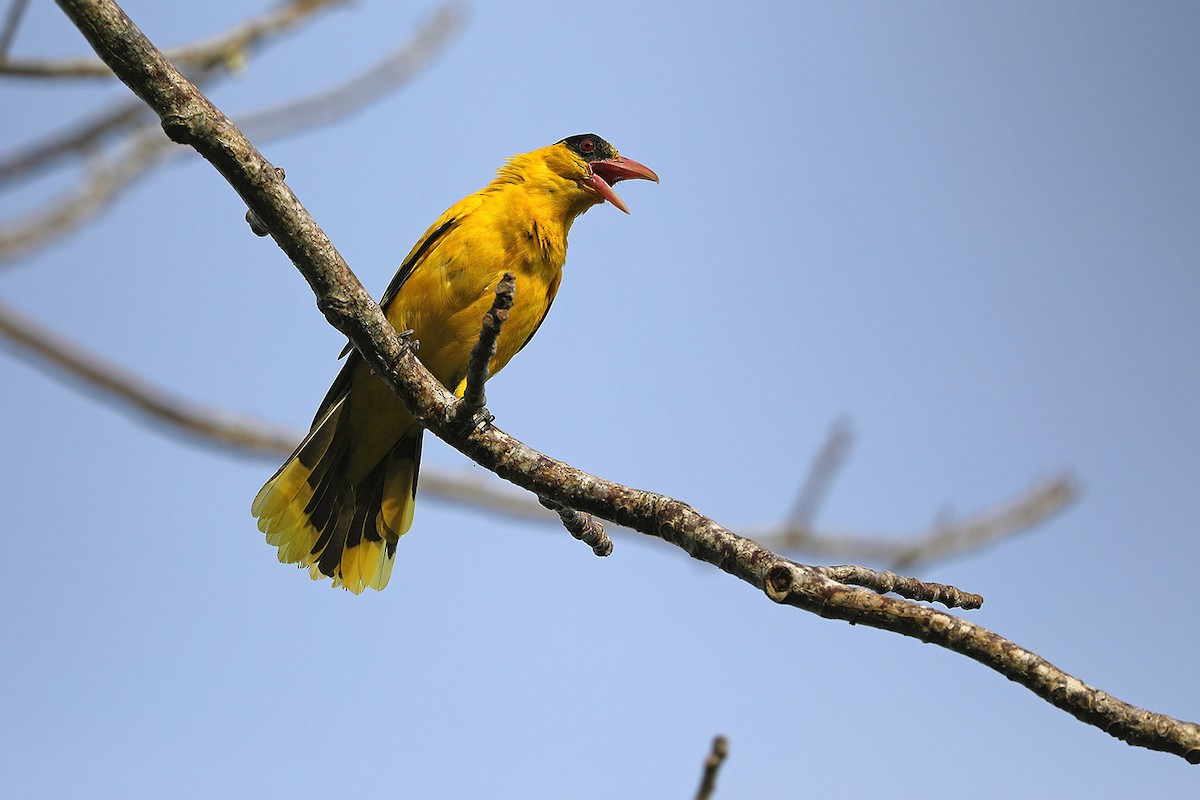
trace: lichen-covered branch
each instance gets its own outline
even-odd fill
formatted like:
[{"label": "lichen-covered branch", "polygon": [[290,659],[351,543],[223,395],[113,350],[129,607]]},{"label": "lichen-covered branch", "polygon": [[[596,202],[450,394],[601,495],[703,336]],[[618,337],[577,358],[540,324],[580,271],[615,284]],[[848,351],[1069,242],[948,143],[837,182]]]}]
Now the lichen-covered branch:
[{"label": "lichen-covered branch", "polygon": [[542,506],[556,513],[565,528],[575,538],[591,547],[595,555],[605,557],[612,553],[613,545],[606,532],[604,525],[590,514],[586,514],[565,506],[555,500],[539,495],[538,500]]},{"label": "lichen-covered branch", "polygon": [[535,494],[662,539],[765,592],[773,600],[829,617],[892,631],[937,644],[980,661],[1080,719],[1130,743],[1176,754],[1200,764],[1200,726],[1126,704],[1060,671],[1045,660],[994,633],[945,612],[836,581],[820,569],[790,562],[751,540],[735,534],[685,503],[660,494],[631,488],[582,471],[535,450],[494,427],[461,435],[452,426],[458,401],[427,372],[400,339],[333,246],[271,166],[221,112],[172,67],[111,0],[58,0],[59,4],[119,77],[155,110],[170,138],[192,146],[214,165],[266,225],[316,293],[320,310],[346,336],[425,427],[478,463]]}]

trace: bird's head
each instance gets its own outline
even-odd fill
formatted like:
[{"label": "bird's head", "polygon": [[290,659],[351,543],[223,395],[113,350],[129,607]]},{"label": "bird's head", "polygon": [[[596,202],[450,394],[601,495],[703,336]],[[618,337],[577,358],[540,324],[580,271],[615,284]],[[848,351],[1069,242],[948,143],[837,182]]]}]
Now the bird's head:
[{"label": "bird's head", "polygon": [[612,188],[618,181],[633,179],[660,180],[654,171],[632,159],[623,157],[604,139],[594,134],[581,134],[565,138],[548,149],[554,151],[552,168],[563,177],[574,181],[586,192],[594,196],[596,203],[606,200],[625,213],[629,213],[628,208]]}]

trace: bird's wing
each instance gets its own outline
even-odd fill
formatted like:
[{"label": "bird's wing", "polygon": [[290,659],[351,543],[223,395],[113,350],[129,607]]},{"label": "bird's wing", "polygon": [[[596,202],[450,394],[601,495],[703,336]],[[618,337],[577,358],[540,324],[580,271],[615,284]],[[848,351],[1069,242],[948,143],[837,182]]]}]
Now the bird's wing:
[{"label": "bird's wing", "polygon": [[380,306],[386,310],[392,301],[398,294],[411,275],[425,263],[450,231],[462,223],[462,221],[483,204],[483,196],[477,193],[465,197],[445,212],[426,232],[414,246],[389,284],[380,302]]},{"label": "bird's wing", "polygon": [[[408,254],[389,284],[379,304],[385,310],[399,293],[411,275],[425,263],[450,231],[456,228],[468,216],[483,204],[483,197],[477,193],[465,197],[446,211],[425,233]],[[341,359],[351,354],[320,404],[314,419],[314,425],[323,418],[327,410],[345,394],[349,386],[356,364],[361,357],[354,349],[354,345],[348,342],[339,355]]]}]

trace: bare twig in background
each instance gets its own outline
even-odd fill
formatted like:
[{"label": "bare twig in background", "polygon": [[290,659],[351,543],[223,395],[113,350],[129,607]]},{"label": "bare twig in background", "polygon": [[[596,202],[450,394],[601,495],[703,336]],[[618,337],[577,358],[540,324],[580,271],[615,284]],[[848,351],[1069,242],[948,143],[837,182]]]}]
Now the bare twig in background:
[{"label": "bare twig in background", "polygon": [[237,116],[239,128],[261,138],[275,139],[342,119],[358,111],[405,84],[416,74],[427,67],[461,29],[465,21],[465,14],[459,7],[449,4],[438,8],[430,18],[421,24],[411,37],[392,52],[371,66],[338,85],[274,108]]},{"label": "bare twig in background", "polygon": [[820,507],[827,495],[838,470],[846,459],[853,437],[849,424],[844,420],[838,420],[832,426],[825,440],[815,455],[807,476],[798,493],[792,510],[787,518],[789,525],[798,530],[812,527]]},{"label": "bare twig in background", "polygon": [[850,558],[906,568],[938,558],[974,550],[1032,528],[1061,511],[1078,497],[1079,489],[1068,475],[1059,475],[1038,483],[1017,497],[995,508],[985,509],[958,520],[940,520],[927,531],[901,537],[882,535],[867,536],[849,531],[818,531],[815,526],[816,517],[838,471],[845,461],[852,441],[850,426],[845,420],[835,422],[815,456],[785,524],[780,527],[750,529],[747,535],[774,549],[811,553],[824,558]]},{"label": "bare twig in background", "polygon": [[827,558],[852,558],[890,565],[896,568],[905,567],[958,553],[977,550],[1018,533],[1027,531],[1061,511],[1079,496],[1079,490],[1072,477],[1062,474],[1039,482],[1016,497],[993,508],[987,508],[957,520],[939,522],[926,532],[903,537],[876,535],[870,536],[848,531],[826,529],[818,533],[806,525],[750,529],[746,533],[765,545],[776,549],[801,551]]},{"label": "bare twig in background", "polygon": [[253,422],[228,412],[216,411],[174,397],[90,353],[83,351],[57,334],[0,303],[0,333],[24,349],[110,397],[120,400],[123,407],[136,410],[138,419],[152,419],[197,436],[203,441],[236,447],[241,450],[276,455],[290,453],[298,439],[292,431],[272,429],[260,422]]},{"label": "bare twig in background", "polygon": [[[223,68],[235,71],[243,65],[249,52],[267,38],[287,31],[305,21],[316,12],[332,6],[348,4],[349,0],[291,0],[268,11],[258,18],[244,21],[224,32],[203,40],[167,50],[166,57],[179,68],[187,71]],[[0,73],[17,77],[48,79],[113,78],[112,70],[97,57],[53,60],[0,60]]]},{"label": "bare twig in background", "polygon": [[132,185],[171,154],[172,143],[157,129],[146,125],[141,131],[130,136],[119,154],[110,158],[94,155],[85,174],[73,191],[52,205],[0,228],[0,261],[13,260],[43,246],[77,227],[111,204],[120,193]]},{"label": "bare twig in background", "polygon": [[[289,30],[304,22],[318,10],[336,4],[345,4],[349,0],[293,0],[257,18],[240,23],[228,31],[205,40],[176,48],[168,54],[177,66],[188,68],[193,81],[210,78],[214,73],[243,67],[250,53],[271,42],[273,36]],[[162,133],[143,103],[126,101],[86,122],[59,133],[43,137],[30,148],[0,162],[0,184],[46,168],[64,157],[94,153],[104,140],[140,122],[151,121],[150,127],[157,133]],[[90,76],[112,77],[112,71],[99,59],[89,58],[60,62],[26,62],[25,68],[19,63],[0,59],[0,74],[28,77],[37,77],[28,73],[36,71],[44,77],[76,78],[80,69]],[[30,63],[43,65],[35,69]]]},{"label": "bare twig in background", "polygon": [[696,794],[696,800],[710,800],[715,790],[717,775],[728,754],[728,742],[726,737],[718,735],[713,740],[711,751],[704,763],[701,782]]},{"label": "bare twig in background", "polygon": [[6,15],[3,28],[0,32],[0,64],[4,61],[10,48],[29,0],[13,0]]},{"label": "bare twig in background", "polygon": [[[26,150],[13,154],[0,162],[0,184],[9,183],[48,168],[64,158],[80,156],[95,152],[102,144],[104,140],[142,121],[152,119],[142,103],[134,101],[123,103],[88,121],[61,132],[47,136],[39,140]],[[154,132],[159,133],[158,125],[153,125]]]},{"label": "bare twig in background", "polygon": [[[0,262],[15,260],[81,226],[152,169],[184,151],[177,150],[141,105],[124,103],[82,125],[74,126],[0,162],[0,184],[56,166],[69,158],[90,157],[92,164],[73,190],[44,209],[0,227]],[[391,53],[332,90],[318,92],[271,110],[241,115],[243,125],[264,138],[280,138],[329,123],[365,107],[400,87],[442,51],[464,22],[464,14],[452,6],[443,6]],[[248,24],[215,39],[224,48],[246,39],[245,26],[254,34],[253,45],[269,43],[268,35],[284,29],[282,12]],[[289,24],[296,24],[312,9],[344,0],[297,0],[287,7]],[[197,63],[198,77],[211,80],[223,62],[219,61]],[[106,160],[98,154],[103,143],[118,138]]]},{"label": "bare twig in background", "polygon": [[319,307],[333,326],[348,337],[369,365],[425,427],[479,464],[536,495],[614,521],[663,540],[766,593],[771,600],[824,616],[901,633],[971,657],[1077,718],[1131,744],[1177,754],[1191,763],[1200,763],[1200,726],[1129,705],[1059,670],[1043,658],[986,629],[942,611],[833,580],[819,568],[794,563],[723,527],[675,498],[622,485],[582,471],[530,448],[494,426],[462,436],[452,425],[459,400],[438,383],[403,342],[329,240],[265,158],[217,108],[162,56],[112,0],[58,0],[61,7],[120,78],[159,115],[170,138],[193,147],[225,178],[263,222],[314,290]]}]

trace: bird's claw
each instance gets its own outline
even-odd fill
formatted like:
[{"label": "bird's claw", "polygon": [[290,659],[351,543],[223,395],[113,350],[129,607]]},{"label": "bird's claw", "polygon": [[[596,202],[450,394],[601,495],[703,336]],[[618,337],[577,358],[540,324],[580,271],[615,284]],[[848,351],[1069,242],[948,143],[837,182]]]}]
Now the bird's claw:
[{"label": "bird's claw", "polygon": [[485,431],[490,428],[492,424],[495,420],[495,416],[489,412],[486,408],[480,408],[473,413],[466,421],[466,428],[471,432],[477,433]]},{"label": "bird's claw", "polygon": [[412,328],[402,331],[398,331],[397,335],[405,349],[410,350],[415,353],[419,351],[420,344],[419,340],[414,337],[415,332]]},{"label": "bird's claw", "polygon": [[486,407],[480,407],[469,412],[465,406],[460,405],[457,416],[458,418],[456,426],[462,436],[467,436],[485,431],[490,428],[496,417],[488,411]]}]

